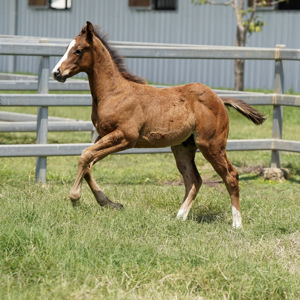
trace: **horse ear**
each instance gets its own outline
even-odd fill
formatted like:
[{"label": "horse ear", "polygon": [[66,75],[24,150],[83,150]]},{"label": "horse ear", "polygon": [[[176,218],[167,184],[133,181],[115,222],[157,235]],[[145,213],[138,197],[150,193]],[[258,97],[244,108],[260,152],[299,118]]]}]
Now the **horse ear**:
[{"label": "horse ear", "polygon": [[92,43],[94,32],[94,28],[92,23],[88,21],[86,23],[86,27],[87,41],[90,43]]}]

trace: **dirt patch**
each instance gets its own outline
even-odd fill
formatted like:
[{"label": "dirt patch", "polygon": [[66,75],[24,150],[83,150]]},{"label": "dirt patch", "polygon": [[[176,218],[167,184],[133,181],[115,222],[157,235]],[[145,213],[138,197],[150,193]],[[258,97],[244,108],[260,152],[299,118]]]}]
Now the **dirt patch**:
[{"label": "dirt patch", "polygon": [[[260,176],[261,176],[262,173],[264,168],[262,167],[256,166],[252,166],[254,167],[236,167],[236,168],[240,174],[254,174]],[[209,187],[217,189],[222,188],[222,185],[224,185],[223,180],[210,177],[208,177],[206,178],[202,176],[203,184]],[[184,185],[182,177],[180,180],[172,181],[167,181],[163,182],[163,185],[175,186],[179,186]]]},{"label": "dirt patch", "polygon": [[265,179],[269,180],[273,180],[281,182],[289,178],[289,171],[288,169],[280,168],[266,168],[262,170],[260,175]]},{"label": "dirt patch", "polygon": [[[215,188],[219,188],[223,183],[223,181],[222,180],[218,180],[211,178],[202,178],[203,182],[203,184],[209,187]],[[176,186],[180,186],[184,185],[183,180],[179,180],[175,181],[167,181],[163,182],[163,185]]]},{"label": "dirt patch", "polygon": [[163,185],[175,186],[179,186],[184,185],[183,180],[179,180],[175,181],[165,181],[164,180]]},{"label": "dirt patch", "polygon": [[212,178],[208,179],[203,179],[203,184],[209,187],[215,188],[217,188],[215,189],[220,188],[223,183],[223,181],[221,180],[211,179]]},{"label": "dirt patch", "polygon": [[243,173],[250,174],[250,173],[259,175],[260,174],[261,174],[263,169],[264,169],[263,167],[255,166],[251,167],[236,167],[236,169],[237,169],[239,173]]}]

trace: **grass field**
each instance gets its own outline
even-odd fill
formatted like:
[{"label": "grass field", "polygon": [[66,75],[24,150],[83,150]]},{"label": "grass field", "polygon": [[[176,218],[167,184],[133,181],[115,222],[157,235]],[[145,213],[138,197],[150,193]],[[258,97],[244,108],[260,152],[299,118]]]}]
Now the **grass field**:
[{"label": "grass field", "polygon": [[[83,185],[82,205],[75,209],[71,207],[68,197],[77,169],[77,157],[48,158],[48,183],[43,186],[34,183],[35,158],[1,158],[0,177],[0,299],[300,299],[300,154],[282,153],[282,166],[290,169],[290,178],[283,183],[263,180],[258,173],[261,168],[270,164],[270,152],[232,152],[228,155],[240,172],[241,201],[244,230],[235,230],[231,228],[232,217],[229,197],[220,179],[198,152],[196,159],[198,168],[205,182],[201,189],[187,221],[176,220],[176,215],[184,194],[184,187],[171,154],[137,155],[112,155],[95,166],[93,173],[98,183],[112,200],[123,204],[125,209],[117,211],[102,208],[98,206],[86,184]],[[259,107],[270,117],[262,127],[257,127],[230,110],[231,129],[230,138],[271,138],[272,114],[270,107]],[[298,108],[284,108],[284,138],[299,140],[300,124]],[[90,142],[90,133],[49,133],[49,143],[64,142]],[[48,115],[89,119],[90,108],[71,109],[51,108]],[[35,134],[6,133],[0,135],[0,143],[35,143]],[[30,107],[25,112],[34,112]]]}]

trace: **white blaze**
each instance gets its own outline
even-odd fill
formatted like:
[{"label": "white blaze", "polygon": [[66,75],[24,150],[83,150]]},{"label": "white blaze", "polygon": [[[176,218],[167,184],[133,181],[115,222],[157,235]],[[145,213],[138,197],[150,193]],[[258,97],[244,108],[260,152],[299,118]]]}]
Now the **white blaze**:
[{"label": "white blaze", "polygon": [[52,74],[56,72],[57,72],[57,71],[61,65],[67,58],[70,51],[74,46],[76,42],[74,39],[70,42],[70,43],[64,55],[63,56],[56,65],[53,69],[52,72]]}]

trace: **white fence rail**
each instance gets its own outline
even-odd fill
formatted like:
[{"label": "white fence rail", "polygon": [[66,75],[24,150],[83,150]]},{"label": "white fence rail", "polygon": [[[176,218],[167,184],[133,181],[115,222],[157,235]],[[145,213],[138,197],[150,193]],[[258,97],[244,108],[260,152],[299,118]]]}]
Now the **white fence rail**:
[{"label": "white fence rail", "polygon": [[[0,90],[38,90],[38,94],[0,94],[0,106],[39,106],[37,120],[26,121],[17,117],[18,122],[7,122],[10,117],[5,113],[0,114],[0,132],[27,131],[37,131],[37,144],[32,145],[0,145],[0,157],[14,157],[37,156],[36,179],[41,182],[46,182],[46,156],[80,155],[81,151],[92,144],[47,144],[47,137],[48,131],[93,131],[92,122],[48,118],[48,106],[90,106],[92,101],[90,95],[76,94],[48,94],[49,89],[54,90],[88,90],[88,82],[75,80],[62,85],[49,79],[49,56],[61,56],[65,51],[67,41],[56,39],[41,39],[29,37],[0,36],[0,55],[30,55],[41,56],[38,80],[31,78],[27,80],[0,80]],[[300,50],[286,49],[281,46],[274,48],[250,48],[186,45],[110,42],[126,57],[135,58],[148,58],[159,59],[164,58],[175,59],[241,59],[274,60],[275,64],[274,81],[274,94],[251,93],[224,91],[215,91],[221,96],[241,99],[252,105],[273,105],[273,131],[271,139],[255,140],[228,140],[227,151],[262,150],[272,150],[271,167],[280,167],[280,151],[300,152],[300,141],[294,141],[282,140],[283,106],[300,106],[300,96],[288,95],[283,94],[284,75],[283,60],[300,60]],[[170,148],[157,148],[155,149],[131,149],[120,153],[159,153],[170,152]]]}]

